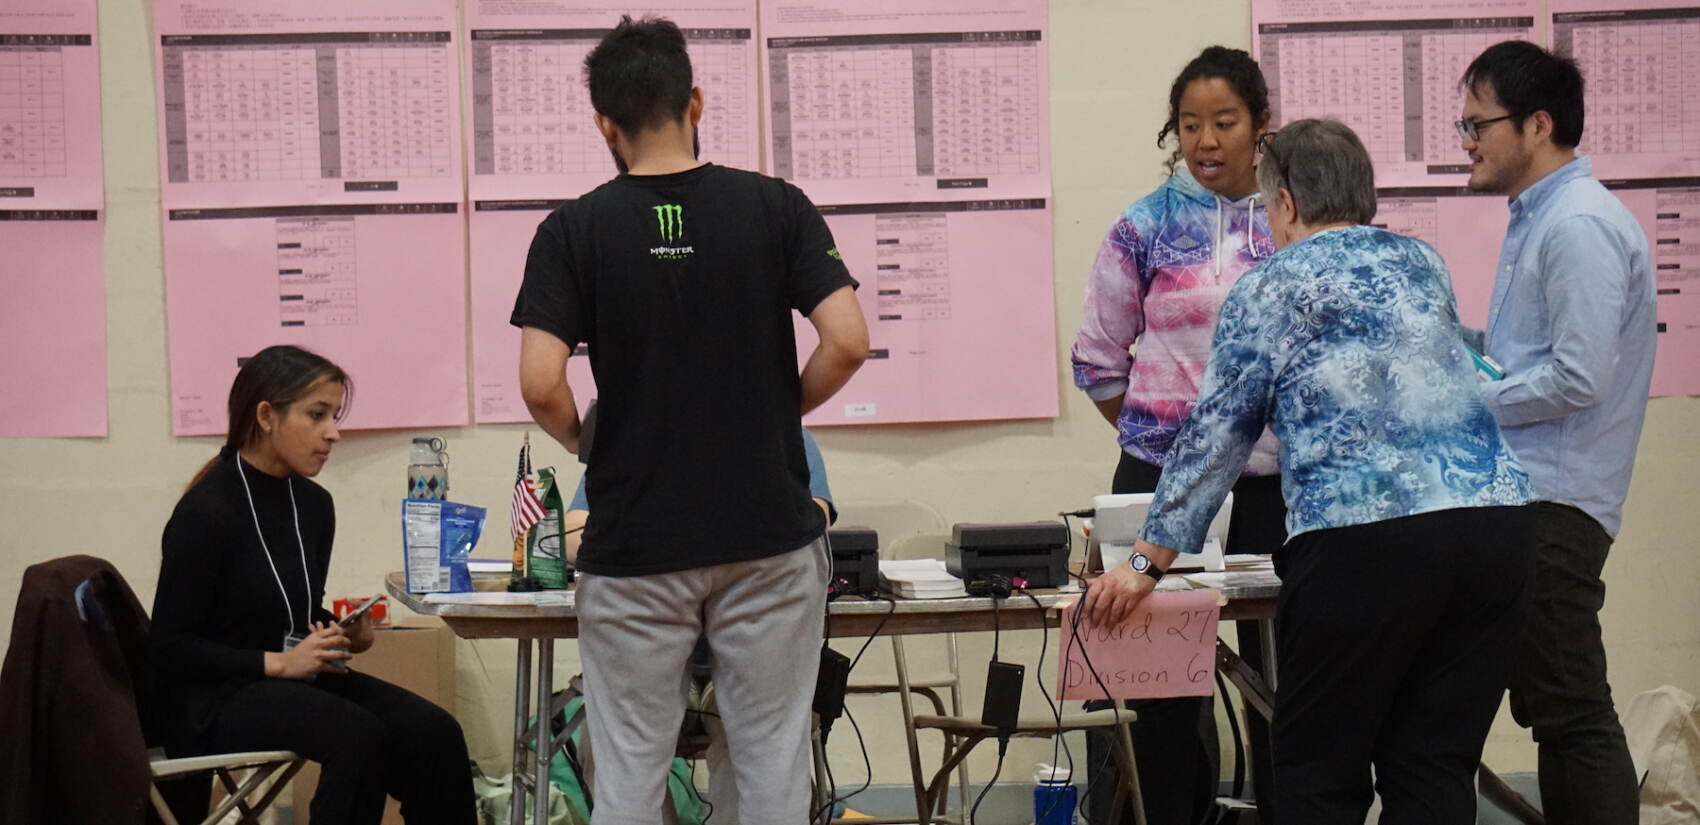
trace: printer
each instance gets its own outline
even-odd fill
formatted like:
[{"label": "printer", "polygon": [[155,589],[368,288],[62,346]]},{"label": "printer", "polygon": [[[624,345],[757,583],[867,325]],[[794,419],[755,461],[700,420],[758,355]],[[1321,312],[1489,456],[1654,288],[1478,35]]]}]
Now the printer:
[{"label": "printer", "polygon": [[997,575],[1007,578],[1014,587],[1049,588],[1061,586],[1067,581],[1067,564],[1070,548],[1070,534],[1061,522],[1043,521],[1026,523],[960,523],[953,526],[951,539],[946,548],[946,567],[949,572],[970,583]]},{"label": "printer", "polygon": [[[1088,548],[1089,566],[1095,552],[1101,563],[1100,569],[1111,569],[1127,562],[1154,498],[1153,493],[1095,495],[1090,544]],[[1230,492],[1208,527],[1202,553],[1196,554],[1180,554],[1171,567],[1170,571],[1221,571],[1225,568],[1223,550],[1227,537],[1233,498]]]},{"label": "printer", "polygon": [[851,594],[870,595],[878,591],[879,583],[878,555],[879,539],[876,530],[867,527],[850,526],[839,528],[832,528],[827,531],[827,542],[832,564],[832,580],[828,592],[834,596]]}]

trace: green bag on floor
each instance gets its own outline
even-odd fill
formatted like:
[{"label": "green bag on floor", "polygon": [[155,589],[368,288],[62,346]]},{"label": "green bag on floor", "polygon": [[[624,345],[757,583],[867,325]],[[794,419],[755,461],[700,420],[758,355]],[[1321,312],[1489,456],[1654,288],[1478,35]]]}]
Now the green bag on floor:
[{"label": "green bag on floor", "polygon": [[[555,694],[567,700],[554,724],[555,734],[568,733],[566,744],[551,755],[549,773],[551,785],[560,790],[570,808],[588,823],[595,801],[586,792],[584,780],[593,768],[593,758],[588,747],[581,677],[574,677],[566,689]],[[708,807],[694,787],[689,761],[675,757],[670,767],[667,782],[667,795],[673,816],[666,822],[681,825],[703,825]]]},{"label": "green bag on floor", "polygon": [[[472,777],[480,825],[511,825],[511,796],[513,788],[511,777],[487,777],[474,761],[472,765]],[[573,810],[563,792],[551,783],[548,814],[549,825],[589,825],[589,819]],[[535,806],[528,794],[524,822],[531,823]]]}]

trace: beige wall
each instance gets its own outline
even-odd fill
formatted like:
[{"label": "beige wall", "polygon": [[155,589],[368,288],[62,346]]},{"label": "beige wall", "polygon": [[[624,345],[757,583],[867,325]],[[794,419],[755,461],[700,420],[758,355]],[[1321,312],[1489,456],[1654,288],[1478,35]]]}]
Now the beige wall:
[{"label": "beige wall", "polygon": [[[1056,238],[1057,360],[1063,412],[1055,421],[822,430],[818,434],[841,505],[907,499],[931,505],[951,521],[1038,519],[1086,504],[1090,495],[1106,490],[1116,457],[1109,428],[1069,385],[1064,359],[1078,316],[1085,273],[1101,234],[1121,207],[1159,182],[1161,153],[1153,146],[1171,76],[1202,46],[1218,42],[1247,46],[1247,0],[1205,0],[1168,4],[1099,0],[1056,0],[1051,9],[1052,101]],[[218,446],[214,439],[181,439],[170,436],[154,111],[144,0],[102,0],[111,436],[101,440],[0,440],[0,606],[13,605],[23,567],[67,553],[93,553],[117,563],[145,602],[151,602],[158,566],[158,535],[185,481]],[[1652,402],[1624,530],[1605,573],[1611,591],[1604,617],[1614,685],[1620,698],[1665,683],[1700,691],[1700,554],[1694,553],[1700,515],[1691,498],[1700,458],[1700,401],[1669,398]],[[333,596],[372,593],[385,572],[399,567],[398,512],[410,432],[382,431],[349,434],[320,479],[338,498],[340,537],[329,593]],[[512,707],[512,645],[463,643],[458,658],[461,715],[478,759],[502,774]],[[500,536],[520,425],[446,429],[456,499],[493,508],[492,534]],[[852,701],[877,762],[875,782],[900,782],[907,776],[890,702],[870,699]],[[1502,718],[1489,744],[1489,761],[1506,770],[1533,770],[1535,753],[1525,734]],[[860,753],[844,724],[831,749],[841,784],[861,780]],[[1035,665],[1038,636],[1031,630],[1004,640],[1005,657]],[[1050,747],[1018,742],[1004,777],[1021,777]],[[965,639],[971,682],[979,683],[991,639]],[[550,444],[537,459],[577,472],[571,458]],[[566,643],[558,669],[562,677],[576,671],[575,651]],[[9,638],[10,610],[0,610],[0,638]],[[990,773],[990,750],[975,767],[980,778]],[[884,646],[867,660],[889,669]],[[1030,711],[1043,707],[1030,688]]]}]

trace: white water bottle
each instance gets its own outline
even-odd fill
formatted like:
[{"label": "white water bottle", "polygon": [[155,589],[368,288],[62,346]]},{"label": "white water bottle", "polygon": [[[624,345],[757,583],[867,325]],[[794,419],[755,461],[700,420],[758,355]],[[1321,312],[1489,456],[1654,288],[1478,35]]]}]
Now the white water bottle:
[{"label": "white water bottle", "polygon": [[439,438],[421,438],[412,439],[408,477],[408,497],[415,499],[446,500],[448,488],[447,464],[448,458],[443,440]]}]

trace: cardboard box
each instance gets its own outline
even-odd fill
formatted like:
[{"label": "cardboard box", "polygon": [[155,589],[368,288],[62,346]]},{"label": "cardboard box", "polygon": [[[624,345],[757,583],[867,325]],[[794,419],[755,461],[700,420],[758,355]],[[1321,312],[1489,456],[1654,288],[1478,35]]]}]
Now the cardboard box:
[{"label": "cardboard box", "polygon": [[[351,660],[353,669],[399,686],[435,703],[452,714],[455,710],[455,649],[453,633],[437,618],[417,617],[401,621],[392,626],[376,628],[373,648]],[[320,766],[309,761],[293,781],[293,820],[296,825],[308,825],[310,803],[317,786]],[[395,799],[388,799],[382,823],[386,825],[404,825]]]}]

